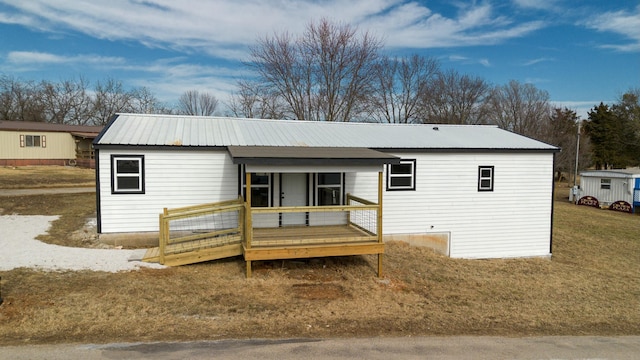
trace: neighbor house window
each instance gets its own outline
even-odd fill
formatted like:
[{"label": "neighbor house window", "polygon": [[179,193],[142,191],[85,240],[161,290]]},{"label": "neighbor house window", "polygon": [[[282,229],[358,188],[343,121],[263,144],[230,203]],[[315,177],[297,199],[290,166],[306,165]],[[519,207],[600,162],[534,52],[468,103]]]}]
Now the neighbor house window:
[{"label": "neighbor house window", "polygon": [[493,191],[494,187],[494,166],[479,166],[478,175],[478,191]]},{"label": "neighbor house window", "polygon": [[600,188],[603,189],[610,190],[611,188],[611,179],[601,179],[600,182]]},{"label": "neighbor house window", "polygon": [[399,164],[391,164],[387,166],[387,190],[415,190],[415,183],[416,161],[415,159],[408,159],[406,160],[402,159]]},{"label": "neighbor house window", "polygon": [[343,189],[343,173],[316,173],[316,203],[318,206],[337,205],[342,205]]},{"label": "neighbor house window", "polygon": [[[267,173],[251,173],[251,207],[269,207],[271,202],[271,174]],[[242,196],[244,197],[246,193],[246,173],[243,165],[241,168],[241,172]]]},{"label": "neighbor house window", "polygon": [[20,135],[20,147],[46,147],[46,137],[43,135]]},{"label": "neighbor house window", "polygon": [[144,193],[144,156],[138,155],[112,155],[112,193],[120,193],[127,194]]}]

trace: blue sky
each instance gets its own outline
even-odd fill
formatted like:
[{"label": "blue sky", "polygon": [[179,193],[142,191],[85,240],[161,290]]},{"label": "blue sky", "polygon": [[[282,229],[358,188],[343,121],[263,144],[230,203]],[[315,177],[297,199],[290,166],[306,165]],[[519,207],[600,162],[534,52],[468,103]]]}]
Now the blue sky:
[{"label": "blue sky", "polygon": [[0,0],[0,73],[24,80],[68,80],[82,76],[91,82],[112,78],[122,81],[126,87],[147,87],[162,101],[171,104],[185,91],[193,89],[212,93],[225,103],[237,80],[251,75],[241,62],[248,59],[248,49],[258,38],[277,32],[301,33],[309,22],[324,17],[337,22],[346,22],[383,39],[386,54],[399,56],[417,53],[439,59],[443,69],[453,68],[462,73],[480,76],[492,84],[504,84],[513,79],[547,90],[554,104],[575,110],[584,118],[588,110],[601,102],[612,103],[631,87],[640,87],[640,2],[633,0],[587,1],[542,0],[482,1],[323,0],[307,1],[279,0],[220,0],[214,1],[150,0]]}]

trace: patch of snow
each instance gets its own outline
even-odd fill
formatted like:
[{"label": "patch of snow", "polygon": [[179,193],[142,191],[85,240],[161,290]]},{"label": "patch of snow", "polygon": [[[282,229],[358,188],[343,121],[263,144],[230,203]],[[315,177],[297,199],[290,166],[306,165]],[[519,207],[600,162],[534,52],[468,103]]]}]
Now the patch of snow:
[{"label": "patch of snow", "polygon": [[137,270],[142,267],[153,268],[165,268],[162,265],[137,261],[143,257],[146,250],[98,249],[78,248],[47,244],[35,239],[39,235],[47,232],[52,222],[58,218],[57,216],[39,216],[6,215],[0,217],[0,271],[5,271],[23,267],[52,271],[75,270],[85,270],[113,272]]}]

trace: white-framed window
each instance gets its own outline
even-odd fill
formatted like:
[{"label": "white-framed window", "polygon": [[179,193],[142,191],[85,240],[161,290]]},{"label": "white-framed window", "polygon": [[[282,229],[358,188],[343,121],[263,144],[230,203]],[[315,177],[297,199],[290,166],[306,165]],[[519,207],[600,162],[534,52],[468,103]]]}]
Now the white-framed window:
[{"label": "white-framed window", "polygon": [[[271,206],[271,200],[272,198],[271,193],[272,189],[271,185],[272,181],[272,175],[268,173],[251,173],[251,207],[267,207]],[[246,174],[245,167],[243,164],[240,168],[241,195],[245,198],[246,190]]]},{"label": "white-framed window", "polygon": [[112,193],[117,194],[139,194],[144,193],[144,155],[111,155],[112,164],[111,168],[112,178]]},{"label": "white-framed window", "polygon": [[478,166],[478,191],[494,191],[494,166]]},{"label": "white-framed window", "polygon": [[603,189],[610,190],[611,188],[611,179],[609,178],[604,178],[600,179],[600,188]]},{"label": "white-framed window", "polygon": [[315,173],[316,195],[316,206],[343,205],[343,188],[344,178],[342,173]]},{"label": "white-framed window", "polygon": [[399,164],[391,164],[387,165],[387,190],[415,190],[416,163],[416,159],[402,159]]},{"label": "white-framed window", "polygon": [[45,148],[46,146],[46,136],[42,135],[28,135],[24,134],[26,135],[20,135],[20,147],[40,147]]}]

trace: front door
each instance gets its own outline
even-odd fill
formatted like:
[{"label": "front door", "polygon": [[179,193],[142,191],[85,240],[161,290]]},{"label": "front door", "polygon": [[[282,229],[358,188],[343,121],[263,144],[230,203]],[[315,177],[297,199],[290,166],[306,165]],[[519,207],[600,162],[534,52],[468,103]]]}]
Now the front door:
[{"label": "front door", "polygon": [[[281,189],[280,200],[281,206],[307,206],[308,204],[307,184],[308,178],[306,173],[283,173],[280,175],[281,183]],[[282,226],[295,225],[307,225],[307,212],[295,212],[293,213],[282,213],[281,224]]]}]

